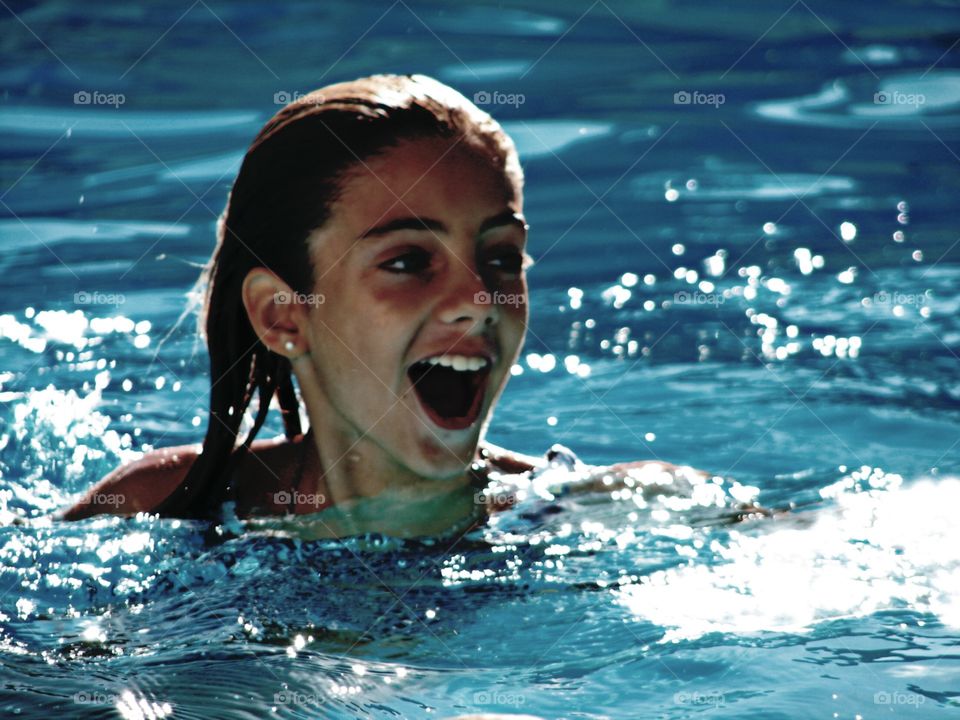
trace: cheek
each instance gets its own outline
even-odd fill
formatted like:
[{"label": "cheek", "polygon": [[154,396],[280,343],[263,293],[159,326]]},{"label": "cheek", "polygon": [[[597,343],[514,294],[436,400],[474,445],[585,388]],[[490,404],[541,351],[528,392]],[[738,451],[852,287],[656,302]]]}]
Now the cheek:
[{"label": "cheek", "polygon": [[509,301],[503,308],[504,314],[513,321],[521,323],[525,329],[529,314],[529,297],[526,279],[522,277],[504,282],[504,294],[506,294]]},{"label": "cheek", "polygon": [[431,283],[411,280],[391,282],[389,278],[372,277],[364,280],[364,293],[371,305],[377,308],[379,314],[392,314],[401,315],[413,313],[428,299],[432,290]]},{"label": "cheek", "polygon": [[515,305],[503,305],[500,309],[500,319],[499,323],[504,352],[514,352],[522,343],[525,337],[528,318],[528,311],[527,304],[519,304]]},{"label": "cheek", "polygon": [[365,378],[377,383],[382,390],[384,384],[393,387],[394,381],[408,345],[418,324],[418,309],[422,305],[408,293],[387,288],[365,287],[362,291],[354,293],[338,302],[330,303],[323,310],[323,321],[327,326],[325,334],[320,336],[322,342],[336,344],[337,365],[352,378]]}]

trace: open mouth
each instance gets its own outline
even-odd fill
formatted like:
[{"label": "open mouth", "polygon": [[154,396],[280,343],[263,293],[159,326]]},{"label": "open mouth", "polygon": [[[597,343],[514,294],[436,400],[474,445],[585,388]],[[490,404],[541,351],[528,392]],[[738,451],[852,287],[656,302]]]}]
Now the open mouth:
[{"label": "open mouth", "polygon": [[467,428],[476,421],[480,411],[491,367],[490,361],[482,357],[468,357],[456,355],[443,355],[416,362],[407,371],[420,403],[428,417],[441,428],[455,430]]}]

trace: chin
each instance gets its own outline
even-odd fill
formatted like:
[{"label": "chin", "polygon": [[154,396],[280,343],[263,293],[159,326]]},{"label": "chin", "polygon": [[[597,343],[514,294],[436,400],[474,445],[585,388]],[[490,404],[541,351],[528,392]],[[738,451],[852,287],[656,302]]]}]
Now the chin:
[{"label": "chin", "polygon": [[423,441],[420,446],[420,451],[415,458],[411,458],[410,469],[420,476],[433,480],[442,481],[454,479],[466,472],[475,457],[479,438],[475,435],[470,442],[451,444],[445,447],[432,437]]},{"label": "chin", "polygon": [[394,455],[409,471],[423,478],[439,481],[451,480],[464,474],[475,459],[485,418],[481,418],[469,428],[453,432],[430,426],[420,420],[416,422],[417,427],[412,437],[408,436],[399,446],[395,446],[397,451]]}]

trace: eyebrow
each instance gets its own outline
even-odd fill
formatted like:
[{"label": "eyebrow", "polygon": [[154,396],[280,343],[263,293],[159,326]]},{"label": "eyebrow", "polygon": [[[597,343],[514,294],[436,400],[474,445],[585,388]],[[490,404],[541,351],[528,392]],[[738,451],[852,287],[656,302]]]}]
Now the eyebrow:
[{"label": "eyebrow", "polygon": [[[435,219],[417,216],[409,216],[391,220],[368,230],[361,235],[359,239],[364,239],[382,236],[396,231],[407,230],[442,232],[447,232],[447,227],[441,222]],[[482,234],[493,228],[508,225],[513,225],[525,230],[529,228],[522,214],[509,210],[508,210],[486,219],[481,223],[478,234]]]}]

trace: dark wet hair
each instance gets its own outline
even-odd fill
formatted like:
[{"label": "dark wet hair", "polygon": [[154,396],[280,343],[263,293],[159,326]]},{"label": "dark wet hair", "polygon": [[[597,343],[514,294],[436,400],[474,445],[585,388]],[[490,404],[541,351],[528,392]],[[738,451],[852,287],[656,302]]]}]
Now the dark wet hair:
[{"label": "dark wet hair", "polygon": [[[206,288],[200,322],[210,356],[211,387],[209,417],[202,449],[180,486],[154,510],[161,515],[191,518],[215,518],[221,502],[233,495],[232,471],[266,420],[271,400],[276,397],[281,410],[287,439],[301,435],[299,404],[288,359],[265,348],[252,328],[241,297],[242,284],[250,269],[266,266],[298,292],[311,293],[315,273],[308,249],[308,235],[327,221],[351,168],[401,141],[425,137],[462,137],[504,171],[519,189],[522,185],[522,174],[513,142],[492,118],[454,90],[426,76],[376,75],[319,89],[284,107],[266,123],[248,150],[218,224],[216,248],[200,279]],[[256,392],[259,401],[252,428],[238,448],[241,422]]]}]

